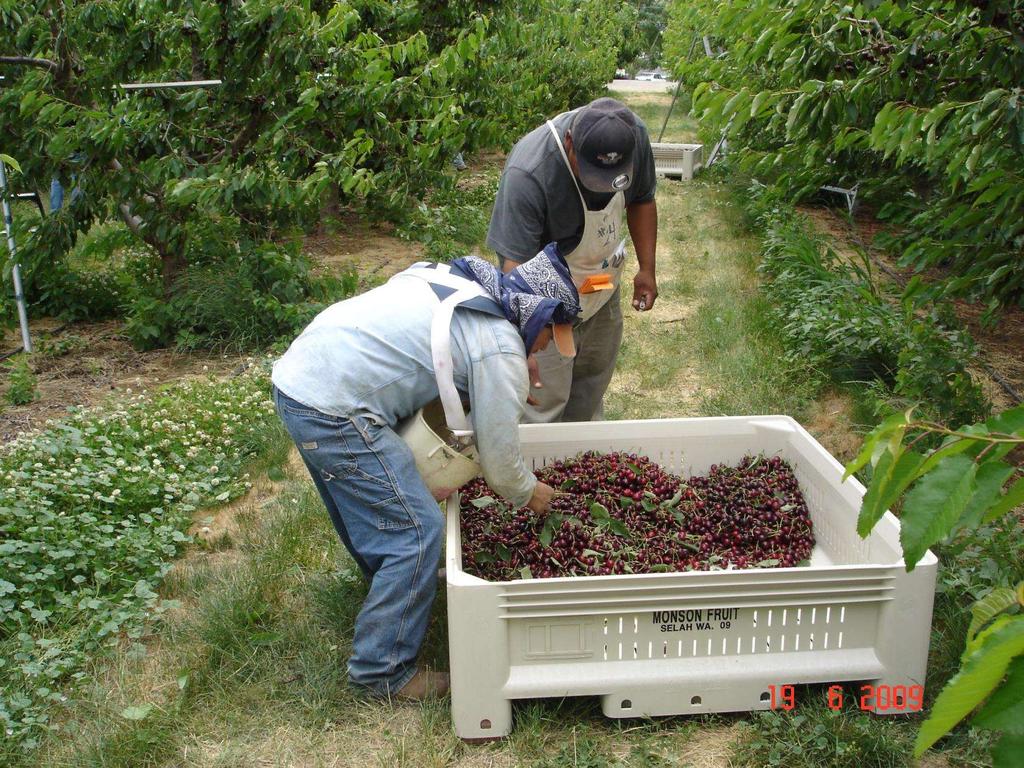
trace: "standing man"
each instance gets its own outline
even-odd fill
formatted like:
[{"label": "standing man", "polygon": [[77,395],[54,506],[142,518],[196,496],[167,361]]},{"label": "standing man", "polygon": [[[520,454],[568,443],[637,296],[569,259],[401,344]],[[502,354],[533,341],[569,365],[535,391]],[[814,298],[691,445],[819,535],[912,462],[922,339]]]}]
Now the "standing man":
[{"label": "standing man", "polygon": [[611,378],[620,345],[623,325],[619,288],[625,256],[625,234],[622,223],[623,211],[640,268],[633,282],[633,309],[650,311],[657,297],[655,258],[657,230],[656,181],[653,154],[646,126],[636,115],[616,99],[600,98],[581,108],[558,115],[522,138],[511,151],[502,174],[486,242],[498,255],[505,272],[534,256],[547,242],[557,242],[568,263],[580,296],[583,322],[575,329],[577,357],[568,360],[551,348],[531,358],[530,373],[533,407],[527,407],[526,422],[586,421],[603,417],[603,396]]},{"label": "standing man", "polygon": [[426,631],[435,592],[445,518],[417,470],[415,456],[394,427],[439,396],[438,376],[468,397],[479,462],[488,485],[512,503],[543,515],[555,490],[537,479],[524,462],[517,432],[527,397],[527,355],[553,343],[569,358],[574,354],[572,327],[579,313],[578,295],[563,259],[553,244],[508,275],[482,259],[468,256],[447,265],[419,264],[397,275],[383,286],[331,306],[319,314],[274,365],[272,377],[276,407],[314,481],[338,535],[371,586],[357,618],[348,669],[350,682],[371,695],[418,700],[447,691],[447,675],[417,669],[416,658]]}]

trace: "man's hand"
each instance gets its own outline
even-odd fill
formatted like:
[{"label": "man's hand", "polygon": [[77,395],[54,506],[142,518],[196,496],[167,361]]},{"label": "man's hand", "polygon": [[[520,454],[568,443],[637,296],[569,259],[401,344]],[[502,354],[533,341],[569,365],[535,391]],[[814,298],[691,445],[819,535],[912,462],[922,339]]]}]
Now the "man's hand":
[{"label": "man's hand", "polygon": [[632,304],[634,309],[641,311],[647,311],[652,308],[658,294],[656,279],[654,273],[642,270],[637,273],[634,279],[634,290]]},{"label": "man's hand", "polygon": [[555,494],[554,488],[542,482],[538,481],[532,496],[526,506],[534,512],[540,514],[546,513]]},{"label": "man's hand", "polygon": [[[539,366],[535,354],[529,354],[527,358],[528,375],[530,384],[530,392],[534,389],[543,387],[539,374]],[[535,406],[538,405],[538,401],[529,393],[527,399],[527,404]]]}]

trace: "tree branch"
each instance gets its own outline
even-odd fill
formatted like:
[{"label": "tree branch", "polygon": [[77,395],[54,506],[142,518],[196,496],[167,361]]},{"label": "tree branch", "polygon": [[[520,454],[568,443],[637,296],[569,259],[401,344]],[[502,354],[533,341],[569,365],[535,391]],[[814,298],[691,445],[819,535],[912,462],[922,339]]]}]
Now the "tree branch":
[{"label": "tree branch", "polygon": [[55,73],[60,69],[57,63],[49,59],[20,56],[0,56],[0,64],[4,64],[30,66],[47,69]]}]

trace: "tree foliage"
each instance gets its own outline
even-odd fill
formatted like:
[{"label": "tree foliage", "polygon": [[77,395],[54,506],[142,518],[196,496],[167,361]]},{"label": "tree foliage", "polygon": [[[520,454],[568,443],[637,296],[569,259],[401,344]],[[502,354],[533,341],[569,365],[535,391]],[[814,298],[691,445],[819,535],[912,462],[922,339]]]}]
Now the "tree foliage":
[{"label": "tree foliage", "polygon": [[667,21],[667,9],[665,0],[635,0],[635,2],[623,3],[621,15],[625,31],[625,39],[619,53],[619,65],[624,66],[639,62],[644,66],[653,67],[660,65],[662,54],[662,37]]},{"label": "tree foliage", "polygon": [[[79,235],[97,222],[117,215],[160,256],[164,301],[173,296],[187,272],[262,253],[285,232],[315,225],[325,205],[353,207],[379,217],[399,218],[428,189],[444,182],[449,159],[458,151],[506,140],[512,131],[593,96],[611,75],[622,32],[615,23],[618,5],[604,0],[487,3],[426,0],[325,2],[314,0],[101,0],[82,4],[59,0],[0,0],[0,111],[4,116],[4,150],[19,158],[24,174],[19,183],[44,190],[53,176],[81,193],[57,215],[46,217],[24,250],[30,299],[45,286],[64,282],[63,257]],[[221,79],[220,87],[126,90],[120,83]]]},{"label": "tree foliage", "polygon": [[[919,269],[944,264],[952,272],[941,293],[985,298],[991,308],[1024,301],[1024,180],[1020,158],[1024,143],[1024,104],[1020,76],[1024,69],[1024,1],[1012,0],[984,3],[961,0],[932,0],[916,3],[879,0],[851,3],[798,0],[756,0],[752,2],[671,2],[666,48],[676,74],[694,85],[694,110],[710,125],[726,130],[744,168],[798,196],[814,194],[822,184],[860,185],[861,194],[880,206],[879,215],[897,226],[886,244],[899,251],[902,265]],[[687,57],[695,35],[708,35],[726,52],[718,58]]]},{"label": "tree foliage", "polygon": [[[901,539],[907,571],[912,570],[930,547],[957,533],[1008,520],[1024,505],[1024,465],[1020,463],[1019,450],[1024,444],[1024,405],[1004,412],[984,422],[955,430],[914,418],[913,409],[891,416],[869,434],[858,456],[846,468],[844,479],[871,463],[874,471],[858,519],[858,532],[866,537],[891,506],[902,498]],[[1024,581],[996,587],[974,604],[960,669],[938,696],[916,739],[915,752],[917,757],[975,709],[974,725],[1003,732],[993,752],[995,768],[1017,765],[1024,730],[1024,624]],[[936,436],[943,442],[932,451],[922,452],[919,445]]]}]

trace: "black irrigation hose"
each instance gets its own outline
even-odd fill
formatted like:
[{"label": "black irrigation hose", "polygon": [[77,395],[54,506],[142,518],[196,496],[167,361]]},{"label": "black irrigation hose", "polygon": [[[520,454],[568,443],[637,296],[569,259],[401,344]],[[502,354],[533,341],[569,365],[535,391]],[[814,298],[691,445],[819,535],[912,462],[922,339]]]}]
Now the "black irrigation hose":
[{"label": "black irrigation hose", "polygon": [[[893,270],[889,266],[873,255],[871,248],[865,244],[856,231],[854,222],[848,218],[840,216],[830,207],[826,209],[837,219],[841,220],[846,225],[851,239],[868,257],[872,262],[895,281],[901,288],[905,287],[905,281],[901,275]],[[1024,403],[1024,397],[997,371],[986,362],[979,358],[977,362],[987,375],[1004,390],[1017,405]]]}]

